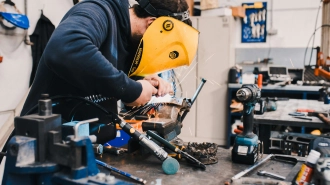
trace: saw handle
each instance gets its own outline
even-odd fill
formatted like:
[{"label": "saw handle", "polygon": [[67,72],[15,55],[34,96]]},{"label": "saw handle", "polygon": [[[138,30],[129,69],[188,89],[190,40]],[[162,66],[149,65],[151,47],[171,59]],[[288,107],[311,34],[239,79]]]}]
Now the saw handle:
[{"label": "saw handle", "polygon": [[330,121],[327,117],[320,113],[319,112],[318,116],[321,121],[329,125],[330,125]]}]

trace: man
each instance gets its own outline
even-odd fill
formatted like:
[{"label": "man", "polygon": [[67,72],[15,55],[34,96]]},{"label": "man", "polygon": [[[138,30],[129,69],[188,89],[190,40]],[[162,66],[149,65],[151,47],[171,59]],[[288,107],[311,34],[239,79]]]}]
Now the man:
[{"label": "man", "polygon": [[[127,74],[132,63],[137,46],[144,33],[148,27],[158,16],[163,16],[162,12],[169,13],[182,18],[182,12],[187,12],[188,6],[185,0],[149,0],[141,0],[137,2],[145,7],[136,4],[130,10],[127,0],[85,0],[75,5],[64,17],[59,25],[53,33],[48,43],[40,60],[35,79],[20,115],[26,115],[37,103],[42,93],[47,93],[51,97],[57,95],[67,95],[83,97],[100,94],[105,97],[111,97],[112,112],[117,112],[116,103],[119,99],[127,105],[132,106],[140,106],[145,104],[151,99],[152,95],[162,96],[168,93],[172,90],[170,84],[155,75],[147,77],[141,80],[135,81],[129,78]],[[191,25],[190,19],[186,19],[185,22]],[[156,8],[156,12],[152,11]]]},{"label": "man", "polygon": [[[156,76],[149,77],[144,80],[135,81],[127,77],[127,73],[132,62],[137,44],[150,24],[157,18],[149,14],[137,4],[128,10],[129,5],[127,1],[117,0],[98,0],[92,1],[87,0],[81,2],[76,5],[66,14],[61,22],[54,32],[47,46],[41,59],[35,79],[22,111],[22,116],[36,104],[42,93],[47,93],[51,96],[58,95],[72,95],[84,97],[95,94],[101,94],[107,97],[113,97],[116,99],[120,99],[127,104],[133,106],[137,106],[142,105],[148,102],[153,94],[163,95],[171,91],[169,84]],[[156,9],[164,9],[174,13],[186,11],[188,6],[185,0],[151,0],[150,2]],[[190,23],[190,19],[185,21]]]}]

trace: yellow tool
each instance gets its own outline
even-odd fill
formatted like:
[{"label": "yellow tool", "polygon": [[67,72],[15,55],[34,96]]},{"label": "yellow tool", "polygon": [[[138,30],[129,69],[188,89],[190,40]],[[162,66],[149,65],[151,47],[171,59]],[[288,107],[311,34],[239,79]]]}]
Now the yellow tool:
[{"label": "yellow tool", "polygon": [[164,16],[156,19],[148,28],[144,34],[141,40],[133,61],[132,65],[129,72],[129,76],[145,76],[158,73],[181,66],[187,65],[188,66],[191,64],[196,54],[198,45],[199,31],[188,25],[183,22],[171,17]]}]

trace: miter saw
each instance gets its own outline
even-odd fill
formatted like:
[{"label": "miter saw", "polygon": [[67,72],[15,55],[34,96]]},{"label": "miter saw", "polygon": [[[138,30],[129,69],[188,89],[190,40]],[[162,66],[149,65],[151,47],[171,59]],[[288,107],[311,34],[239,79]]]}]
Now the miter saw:
[{"label": "miter saw", "polygon": [[[201,79],[201,82],[195,93],[191,99],[185,98],[180,98],[172,97],[169,95],[162,97],[153,97],[149,103],[144,106],[134,108],[128,111],[122,112],[119,115],[125,120],[135,126],[134,127],[139,129],[144,132],[149,130],[154,131],[163,138],[169,142],[174,141],[181,132],[182,122],[186,116],[196,99],[206,81],[205,79]],[[134,151],[138,145],[129,143],[128,148],[129,151]]]}]

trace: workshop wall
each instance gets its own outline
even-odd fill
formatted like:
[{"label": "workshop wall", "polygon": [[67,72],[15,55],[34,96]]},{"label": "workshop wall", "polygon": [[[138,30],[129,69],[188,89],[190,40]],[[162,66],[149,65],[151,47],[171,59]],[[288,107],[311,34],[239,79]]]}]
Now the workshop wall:
[{"label": "workshop wall", "polygon": [[[26,93],[28,89],[28,84],[30,76],[32,64],[31,47],[22,42],[23,37],[22,35],[10,36],[4,35],[2,34],[0,38],[0,52],[4,56],[4,60],[0,65],[1,77],[0,79],[1,89],[6,89],[6,91],[0,91],[0,100],[1,104],[0,108],[0,112],[5,111],[14,110],[17,106],[20,101]],[[57,26],[64,15],[73,5],[73,0],[26,0],[27,8],[27,13],[30,23],[30,27],[28,30],[28,35],[32,34],[35,28],[37,22],[41,14],[41,10],[43,10],[45,16],[49,18],[54,25]],[[13,0],[17,7],[22,13],[25,12],[24,0]],[[9,50],[7,46],[16,40],[18,40],[20,46],[13,48],[16,50]],[[2,123],[0,122],[0,128]]]},{"label": "workshop wall", "polygon": [[[29,87],[29,83],[32,66],[32,61],[31,48],[23,42],[24,38],[24,35],[5,35],[0,33],[0,55],[4,56],[3,62],[0,65],[0,143],[0,149],[2,149],[5,140],[8,136],[13,128],[13,124],[14,116],[18,116],[20,111]],[[28,35],[32,34],[41,15],[41,10],[43,10],[44,15],[49,18],[52,23],[57,26],[64,15],[73,5],[73,0],[26,0],[27,8],[27,13],[30,23],[30,27],[28,30]],[[16,5],[16,6],[23,14],[25,11],[24,0],[12,0]],[[2,181],[3,169],[3,165],[0,165],[0,182]],[[18,42],[18,46],[12,46]],[[4,164],[4,162],[0,163]]]},{"label": "workshop wall", "polygon": [[[31,47],[22,41],[24,36],[22,35],[5,35],[0,33],[0,52],[4,57],[3,61],[0,65],[0,72],[1,76],[0,81],[0,87],[5,90],[0,91],[0,129],[10,116],[9,112],[15,110],[19,103],[28,91],[28,86],[32,65]],[[27,13],[30,23],[30,27],[28,30],[29,35],[33,33],[37,22],[41,14],[41,10],[43,10],[45,16],[49,18],[54,25],[57,26],[64,15],[73,5],[73,0],[26,0],[27,8]],[[24,0],[13,0],[19,10],[23,13],[25,12]],[[13,46],[11,49],[10,46],[16,44],[17,41],[18,46]]]},{"label": "workshop wall", "polygon": [[[268,36],[265,43],[241,43],[241,20],[237,19],[236,22],[235,57],[236,63],[240,63],[243,61],[257,61],[266,58],[273,58],[274,65],[285,65],[292,68],[290,58],[295,68],[299,68],[304,66],[304,55],[308,42],[314,31],[316,19],[317,19],[317,23],[316,27],[320,26],[322,22],[322,7],[320,10],[318,17],[317,16],[318,9],[321,4],[320,1],[310,0],[272,0],[219,0],[219,6],[240,6],[244,3],[257,2],[267,2],[267,31],[271,28],[276,29],[277,33],[276,35]],[[314,47],[320,45],[321,33],[321,29],[319,29],[315,35]],[[312,44],[312,40],[308,46],[309,48],[306,57],[305,63],[308,64],[309,62]],[[314,52],[311,59],[315,59],[315,54]],[[203,0],[195,0],[195,2],[199,2]],[[316,60],[312,60],[312,65]]]},{"label": "workshop wall", "polygon": [[[311,0],[273,0],[273,3],[269,0],[267,0],[267,7],[268,11],[267,20],[267,30],[272,29],[277,29],[277,34],[270,36],[268,34],[266,43],[241,43],[241,21],[236,21],[236,59],[236,63],[240,63],[243,61],[257,61],[259,57],[261,60],[265,58],[273,58],[274,65],[285,65],[289,67],[293,67],[290,61],[290,58],[295,68],[304,66],[304,54],[309,40],[313,33],[315,28],[315,23],[319,27],[322,23],[322,10],[321,8],[317,19],[317,15],[320,4],[321,5],[319,1]],[[321,35],[321,29],[316,32],[314,47],[320,45]],[[256,2],[254,1],[249,1],[237,0],[235,1],[231,1],[239,5],[244,2]],[[306,65],[309,61],[310,57],[310,50],[308,50],[306,57]],[[312,56],[312,65],[314,62],[315,56]],[[312,41],[309,46],[310,48],[312,45]],[[273,12],[271,5],[273,4]]]}]

